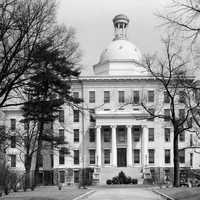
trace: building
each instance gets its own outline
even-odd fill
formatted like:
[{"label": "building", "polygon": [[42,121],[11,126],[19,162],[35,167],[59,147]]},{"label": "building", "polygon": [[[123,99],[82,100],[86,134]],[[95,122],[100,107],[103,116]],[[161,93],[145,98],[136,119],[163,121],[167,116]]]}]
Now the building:
[{"label": "building", "polygon": [[[160,181],[166,175],[173,176],[173,139],[172,128],[169,121],[162,119],[152,119],[142,107],[140,103],[144,98],[148,106],[155,109],[158,105],[162,105],[163,114],[169,107],[169,102],[159,84],[144,68],[141,63],[142,55],[139,49],[127,39],[127,32],[129,20],[125,15],[118,15],[113,18],[114,30],[114,39],[102,53],[98,63],[93,66],[93,75],[87,76],[82,76],[77,80],[73,80],[72,91],[74,96],[82,98],[85,101],[80,105],[81,111],[76,107],[72,108],[65,104],[60,112],[59,119],[55,121],[53,127],[55,132],[68,141],[71,153],[69,156],[64,156],[62,152],[62,145],[60,150],[54,152],[52,169],[54,172],[54,184],[59,182],[67,184],[79,182],[80,173],[80,168],[87,168],[91,169],[91,176],[94,182],[105,184],[107,180],[117,175],[120,171],[124,171],[126,175],[137,178],[141,184],[146,177],[154,177],[155,181]],[[185,168],[199,169],[200,158],[193,148],[182,151],[180,156],[180,167]],[[179,139],[179,148],[192,146],[196,139],[192,133],[187,134],[183,133]],[[7,122],[15,118],[20,119],[20,114],[16,111],[8,111],[4,118]],[[184,108],[184,104],[180,103],[180,110]]]},{"label": "building", "polygon": [[[127,32],[129,20],[125,15],[118,15],[113,19],[114,29],[114,39],[102,53],[98,63],[93,66],[94,75],[90,76],[81,76],[79,81],[74,81],[73,88],[73,94],[84,99],[83,107],[85,112],[80,112],[76,109],[65,108],[65,134],[67,138],[68,130],[72,131],[67,139],[71,142],[73,149],[72,154],[74,157],[69,160],[66,157],[66,164],[59,164],[58,157],[54,157],[54,168],[61,172],[60,177],[64,176],[64,169],[69,168],[74,168],[75,181],[78,169],[82,167],[87,167],[94,168],[93,178],[104,185],[106,180],[115,176],[122,170],[129,176],[136,178],[142,182],[146,175],[150,175],[160,180],[167,174],[173,177],[173,139],[172,128],[169,122],[162,119],[154,119],[148,118],[148,114],[141,106],[141,102],[145,97],[148,106],[156,108],[156,106],[162,104],[163,110],[163,114],[169,107],[169,103],[159,84],[144,68],[141,63],[142,56],[139,49],[127,39]],[[188,168],[199,168],[199,156],[191,149],[181,151],[180,166]],[[195,139],[193,134],[182,134],[179,139],[180,143],[180,148],[192,145]],[[180,110],[184,108],[184,105],[180,103]]]}]

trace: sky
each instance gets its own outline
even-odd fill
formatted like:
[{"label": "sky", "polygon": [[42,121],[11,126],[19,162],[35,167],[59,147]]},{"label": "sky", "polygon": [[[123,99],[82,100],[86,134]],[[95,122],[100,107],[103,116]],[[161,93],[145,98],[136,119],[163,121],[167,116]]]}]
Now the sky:
[{"label": "sky", "polygon": [[85,71],[89,73],[91,70],[94,64],[98,63],[101,52],[105,49],[112,40],[114,36],[114,31],[112,21],[115,15],[119,14],[123,14],[127,15],[130,20],[128,32],[128,39],[137,46],[140,50],[142,54],[153,54],[161,49],[160,37],[164,34],[159,26],[161,22],[155,15],[156,12],[165,12],[165,7],[171,0],[58,0],[58,12],[57,19],[59,23],[64,24],[68,27],[71,26],[76,30],[77,41],[80,43],[80,48],[82,52],[82,59],[81,63]]}]

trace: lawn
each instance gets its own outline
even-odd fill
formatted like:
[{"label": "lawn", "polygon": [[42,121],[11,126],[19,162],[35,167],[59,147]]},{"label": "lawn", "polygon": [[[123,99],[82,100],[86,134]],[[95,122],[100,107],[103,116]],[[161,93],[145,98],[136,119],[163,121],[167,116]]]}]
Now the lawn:
[{"label": "lawn", "polygon": [[173,199],[180,200],[200,200],[200,190],[199,186],[198,188],[193,188],[182,187],[178,188],[168,188],[156,190],[156,192],[166,195],[169,197],[172,197]]},{"label": "lawn", "polygon": [[63,187],[63,189],[61,190],[57,190],[59,189],[55,186],[49,186],[51,187],[45,186],[47,187],[39,187],[34,190],[35,191],[30,191],[24,192],[20,191],[15,193],[13,192],[8,195],[9,196],[4,196],[1,198],[0,199],[3,200],[71,200],[81,195],[91,191],[92,190],[86,189],[79,189],[76,187]]}]

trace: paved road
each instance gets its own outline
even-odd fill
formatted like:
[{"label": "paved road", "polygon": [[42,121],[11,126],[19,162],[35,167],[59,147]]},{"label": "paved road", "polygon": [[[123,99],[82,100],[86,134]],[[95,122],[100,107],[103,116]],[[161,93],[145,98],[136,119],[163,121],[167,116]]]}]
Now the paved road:
[{"label": "paved road", "polygon": [[150,189],[134,188],[111,188],[107,189],[103,188],[105,189],[97,189],[96,192],[92,194],[88,197],[84,199],[91,200],[161,200],[161,197],[152,192]]}]

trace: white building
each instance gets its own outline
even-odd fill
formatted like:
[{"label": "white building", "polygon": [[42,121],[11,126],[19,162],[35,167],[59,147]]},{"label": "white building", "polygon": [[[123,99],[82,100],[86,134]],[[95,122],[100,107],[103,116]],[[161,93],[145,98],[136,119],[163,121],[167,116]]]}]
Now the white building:
[{"label": "white building", "polygon": [[[68,156],[62,156],[62,152],[55,152],[53,161],[54,179],[55,182],[59,181],[65,183],[78,182],[80,168],[90,168],[94,170],[92,177],[94,181],[104,184],[107,180],[117,175],[120,171],[124,171],[126,175],[138,179],[140,183],[149,174],[158,180],[163,178],[166,174],[173,175],[173,131],[169,121],[162,119],[153,119],[149,118],[147,112],[142,108],[140,103],[142,99],[146,99],[147,105],[155,109],[162,104],[162,112],[169,108],[169,103],[166,98],[160,84],[147,72],[141,64],[142,56],[139,49],[127,39],[127,31],[129,20],[125,15],[118,15],[113,19],[114,29],[114,39],[102,53],[98,63],[92,67],[94,74],[89,76],[81,76],[78,80],[74,80],[72,88],[73,95],[81,97],[84,101],[80,106],[85,109],[79,112],[77,108],[73,109],[67,105],[63,106],[63,111],[60,112],[60,118],[54,124],[54,130],[67,140],[72,153]],[[180,167],[186,168],[199,169],[200,159],[199,154],[195,153],[195,149],[188,149],[181,152]],[[187,133],[180,135],[179,142],[179,148],[191,146],[196,141],[195,136],[191,133]],[[11,112],[7,112],[6,120],[12,119]],[[180,109],[184,109],[184,105],[180,103]]]}]

